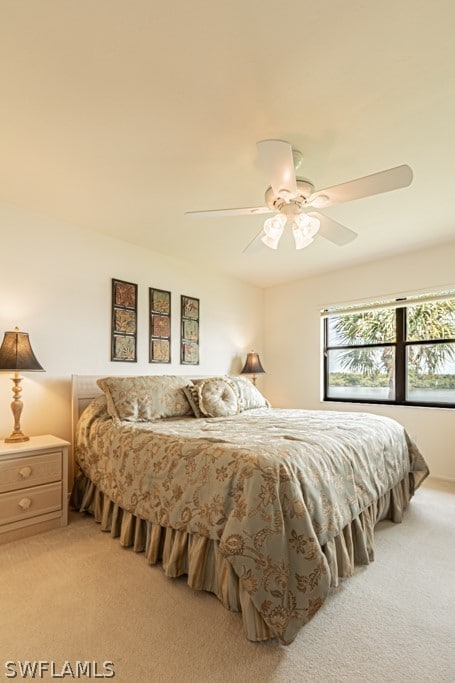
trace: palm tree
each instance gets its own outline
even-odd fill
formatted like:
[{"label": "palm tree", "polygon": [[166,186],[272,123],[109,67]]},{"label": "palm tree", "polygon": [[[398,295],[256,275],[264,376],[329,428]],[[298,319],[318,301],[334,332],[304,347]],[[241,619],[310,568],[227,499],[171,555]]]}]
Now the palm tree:
[{"label": "palm tree", "polygon": [[[396,337],[395,324],[396,318],[394,309],[383,309],[374,311],[354,313],[334,319],[333,326],[337,345],[376,344],[394,341]],[[407,341],[422,341],[455,338],[455,298],[445,301],[417,305],[407,308]],[[359,373],[366,378],[370,378],[385,374],[388,378],[389,390],[389,399],[394,397],[394,348],[389,346],[370,348],[351,348],[340,352],[339,361],[343,368],[354,373]],[[440,343],[436,344],[418,344],[408,346],[408,367],[417,375],[434,374],[443,369],[447,361],[455,360],[455,344]]]}]

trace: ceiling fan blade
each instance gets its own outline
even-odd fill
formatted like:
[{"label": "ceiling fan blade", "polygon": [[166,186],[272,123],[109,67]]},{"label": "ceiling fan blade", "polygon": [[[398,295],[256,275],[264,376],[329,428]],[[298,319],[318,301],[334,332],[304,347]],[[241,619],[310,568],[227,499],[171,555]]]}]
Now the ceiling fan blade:
[{"label": "ceiling fan blade", "polygon": [[264,233],[263,227],[258,232],[253,238],[246,246],[241,253],[247,253],[245,252],[254,253],[261,250],[264,246],[260,239]]},{"label": "ceiling fan blade", "polygon": [[307,215],[315,217],[320,221],[320,227],[317,234],[339,246],[345,245],[353,241],[358,236],[357,233],[325,215],[318,212],[312,212]]},{"label": "ceiling fan blade", "polygon": [[230,216],[253,215],[261,213],[274,213],[274,211],[267,206],[252,206],[242,209],[212,209],[208,211],[185,211],[185,216],[195,217],[200,216]]},{"label": "ceiling fan blade", "polygon": [[291,145],[287,142],[280,140],[264,140],[257,143],[258,151],[261,163],[269,179],[269,181],[275,195],[285,199],[297,195],[297,188],[293,154]]},{"label": "ceiling fan blade", "polygon": [[376,173],[344,183],[321,190],[314,193],[308,198],[308,205],[312,205],[318,208],[326,207],[344,202],[358,199],[374,195],[409,186],[413,178],[413,174],[412,169],[406,164]]},{"label": "ceiling fan blade", "polygon": [[262,214],[273,213],[273,210],[267,207],[263,206],[264,207],[255,207],[239,208],[227,209],[211,210],[193,211],[185,212],[185,215],[192,217],[207,216],[244,215],[249,215]]}]

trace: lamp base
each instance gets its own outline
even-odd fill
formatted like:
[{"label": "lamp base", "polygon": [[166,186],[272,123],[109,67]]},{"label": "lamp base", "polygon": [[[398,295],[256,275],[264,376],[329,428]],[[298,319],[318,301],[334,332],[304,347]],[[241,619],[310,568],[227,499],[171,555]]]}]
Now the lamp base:
[{"label": "lamp base", "polygon": [[29,437],[23,434],[21,429],[20,420],[23,404],[20,398],[21,390],[20,384],[22,380],[22,378],[16,370],[12,378],[12,380],[14,385],[12,389],[13,393],[13,399],[11,406],[14,418],[14,426],[13,431],[8,438],[4,439],[6,443],[16,443],[28,441]]},{"label": "lamp base", "polygon": [[15,431],[8,437],[4,439],[5,443],[9,443],[24,442],[29,440],[30,438],[22,433],[21,431],[17,432]]}]

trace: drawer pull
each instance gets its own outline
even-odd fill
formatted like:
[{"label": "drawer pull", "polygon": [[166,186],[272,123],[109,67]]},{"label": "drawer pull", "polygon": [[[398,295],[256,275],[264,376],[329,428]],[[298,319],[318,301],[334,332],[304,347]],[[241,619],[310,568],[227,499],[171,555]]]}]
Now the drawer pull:
[{"label": "drawer pull", "polygon": [[20,500],[18,504],[20,508],[24,511],[29,509],[32,503],[32,500],[29,498],[24,498]]},{"label": "drawer pull", "polygon": [[19,471],[19,475],[22,479],[26,479],[30,476],[32,472],[32,468],[28,466],[24,466],[26,467],[22,467]]}]

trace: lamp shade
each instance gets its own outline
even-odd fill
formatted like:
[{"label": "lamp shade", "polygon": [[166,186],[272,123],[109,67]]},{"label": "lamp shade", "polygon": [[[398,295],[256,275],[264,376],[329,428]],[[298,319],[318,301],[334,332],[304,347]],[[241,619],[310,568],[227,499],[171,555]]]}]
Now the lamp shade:
[{"label": "lamp shade", "polygon": [[35,356],[31,347],[28,333],[20,332],[17,326],[14,331],[9,331],[5,332],[3,341],[0,350],[0,371],[45,371],[42,367]]},{"label": "lamp shade", "polygon": [[255,352],[249,352],[247,356],[245,364],[242,370],[241,369],[241,374],[254,374],[254,375],[258,374],[265,373],[264,369],[259,358],[259,354]]}]

